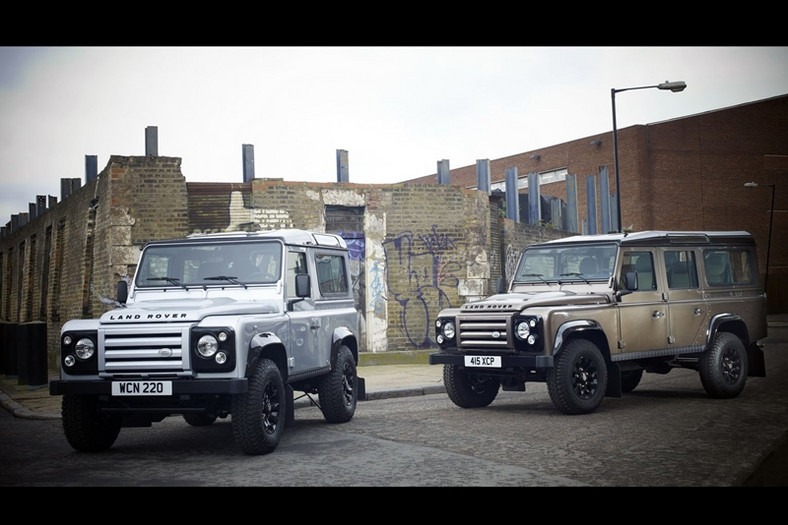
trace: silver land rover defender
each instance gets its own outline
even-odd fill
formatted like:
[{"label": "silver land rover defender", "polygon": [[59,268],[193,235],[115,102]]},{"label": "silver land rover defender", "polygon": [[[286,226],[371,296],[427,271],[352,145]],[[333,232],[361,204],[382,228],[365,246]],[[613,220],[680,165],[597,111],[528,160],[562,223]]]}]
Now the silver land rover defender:
[{"label": "silver land rover defender", "polygon": [[696,370],[706,393],[715,398],[733,398],[743,390],[747,376],[766,376],[761,340],[766,336],[765,295],[760,285],[755,243],[748,232],[683,232],[647,231],[634,233],[575,236],[526,246],[508,288],[500,285],[498,295],[439,312],[434,330],[440,351],[429,356],[430,365],[444,365],[443,377],[448,396],[458,407],[469,408],[489,406],[501,390],[524,391],[527,382],[545,382],[552,402],[564,414],[580,414],[595,411],[605,395],[617,397],[636,388],[644,372],[664,374],[678,367]]},{"label": "silver land rover defender", "polygon": [[316,401],[327,423],[347,422],[353,417],[364,379],[357,377],[358,347],[358,313],[354,306],[346,242],[337,235],[292,229],[251,233],[199,234],[176,240],[150,242],[143,248],[133,282],[120,281],[116,308],[96,319],[67,321],[61,329],[61,379],[50,382],[50,394],[62,396],[62,425],[69,444],[78,451],[100,451],[112,447],[122,427],[145,427],[179,413],[192,426],[208,425],[230,415],[234,437],[246,454],[268,454],[277,447],[286,423],[293,418],[294,390],[320,398]]}]

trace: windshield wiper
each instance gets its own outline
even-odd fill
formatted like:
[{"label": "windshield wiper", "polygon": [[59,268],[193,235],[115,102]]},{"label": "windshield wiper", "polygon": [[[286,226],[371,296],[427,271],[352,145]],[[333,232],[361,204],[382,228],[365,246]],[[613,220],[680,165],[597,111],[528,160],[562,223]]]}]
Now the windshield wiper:
[{"label": "windshield wiper", "polygon": [[542,274],[532,273],[530,274],[525,274],[525,277],[536,277],[546,284],[550,284],[548,282],[544,279]]},{"label": "windshield wiper", "polygon": [[146,279],[149,281],[166,281],[174,285],[182,287],[184,289],[188,290],[188,287],[182,283],[181,283],[179,279],[170,277],[151,277]]},{"label": "windshield wiper", "polygon": [[237,285],[243,286],[244,289],[247,289],[247,285],[237,280],[237,276],[228,276],[220,275],[218,276],[204,277],[203,280],[225,280]]},{"label": "windshield wiper", "polygon": [[574,276],[579,277],[587,283],[585,284],[590,284],[590,282],[588,278],[584,277],[582,273],[576,272],[572,272],[568,273],[559,274],[562,276]]}]

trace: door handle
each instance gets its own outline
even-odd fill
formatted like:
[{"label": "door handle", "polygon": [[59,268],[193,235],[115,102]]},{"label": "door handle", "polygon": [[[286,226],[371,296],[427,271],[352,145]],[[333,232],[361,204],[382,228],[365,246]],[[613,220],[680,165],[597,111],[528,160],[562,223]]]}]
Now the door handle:
[{"label": "door handle", "polygon": [[652,313],[652,317],[655,318],[661,318],[665,316],[664,312],[659,311],[655,311]]},{"label": "door handle", "polygon": [[695,308],[693,312],[694,315],[700,315],[704,313],[704,310],[699,308]]}]

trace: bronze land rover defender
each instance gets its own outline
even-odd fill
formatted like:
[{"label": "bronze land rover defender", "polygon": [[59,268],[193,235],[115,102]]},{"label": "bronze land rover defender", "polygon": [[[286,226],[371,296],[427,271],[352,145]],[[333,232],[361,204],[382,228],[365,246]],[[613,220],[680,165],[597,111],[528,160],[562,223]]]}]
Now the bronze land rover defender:
[{"label": "bronze land rover defender", "polygon": [[755,243],[751,235],[742,231],[711,232],[646,231],[642,232],[575,236],[526,246],[508,286],[500,285],[498,295],[441,311],[436,319],[435,332],[440,351],[429,356],[430,365],[444,364],[443,377],[448,396],[457,405],[464,408],[484,407],[493,402],[499,390],[524,391],[526,382],[545,382],[553,404],[565,414],[578,414],[594,412],[606,395],[618,397],[636,388],[644,372],[664,374],[675,368],[695,369],[705,390],[713,398],[735,398],[743,389],[748,376],[766,376],[761,339],[766,338],[765,294],[760,285]]}]

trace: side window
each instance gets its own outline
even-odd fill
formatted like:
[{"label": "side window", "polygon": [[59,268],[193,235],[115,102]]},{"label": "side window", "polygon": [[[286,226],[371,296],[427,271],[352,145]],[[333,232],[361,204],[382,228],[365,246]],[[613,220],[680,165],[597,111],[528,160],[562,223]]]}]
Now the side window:
[{"label": "side window", "polygon": [[623,254],[622,267],[622,282],[625,282],[624,277],[628,271],[635,271],[638,275],[638,291],[652,291],[657,289],[655,276],[653,260],[651,252],[636,252],[634,251]]},{"label": "side window", "polygon": [[667,250],[664,254],[665,266],[667,274],[668,287],[671,289],[687,289],[698,288],[698,280],[697,267],[695,257],[695,253],[692,251]]},{"label": "side window", "polygon": [[751,284],[756,282],[755,264],[752,252],[744,248],[705,250],[704,255],[704,264],[707,283],[712,286],[723,286],[733,284]]},{"label": "side window", "polygon": [[328,295],[348,292],[348,282],[346,271],[345,261],[342,256],[327,254],[317,254],[315,260],[317,269],[318,283],[318,287],[321,295]]},{"label": "side window", "polygon": [[731,249],[729,252],[730,256],[732,280],[734,284],[752,284],[756,282],[756,276],[757,272],[754,254],[752,251],[745,249]]},{"label": "side window", "polygon": [[305,253],[295,252],[288,252],[287,255],[286,272],[286,293],[287,298],[296,298],[295,277],[298,274],[307,273],[306,258]]},{"label": "side window", "polygon": [[725,250],[706,250],[704,253],[704,266],[707,283],[712,286],[721,286],[728,285],[732,283],[730,258],[729,253]]}]

